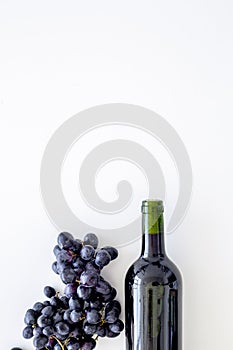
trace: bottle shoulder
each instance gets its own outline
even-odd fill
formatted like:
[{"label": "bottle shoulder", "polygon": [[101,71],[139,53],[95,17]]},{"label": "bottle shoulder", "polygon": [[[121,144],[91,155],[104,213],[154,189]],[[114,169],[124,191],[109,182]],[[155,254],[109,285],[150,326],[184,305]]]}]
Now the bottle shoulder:
[{"label": "bottle shoulder", "polygon": [[182,285],[182,277],[180,272],[178,268],[173,261],[172,261],[166,256],[162,257],[160,256],[158,257],[149,259],[144,257],[139,257],[130,267],[126,275],[126,281],[133,283],[134,280],[140,281],[144,281],[146,282],[152,280],[158,281],[158,283],[166,284],[172,283],[176,281],[179,285]]}]

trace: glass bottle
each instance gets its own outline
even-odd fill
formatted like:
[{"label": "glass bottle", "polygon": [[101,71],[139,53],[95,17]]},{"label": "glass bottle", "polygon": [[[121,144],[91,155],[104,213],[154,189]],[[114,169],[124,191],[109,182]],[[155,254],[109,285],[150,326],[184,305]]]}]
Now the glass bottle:
[{"label": "glass bottle", "polygon": [[144,200],[141,207],[142,215],[142,248],[140,257],[133,264],[129,269],[126,275],[125,282],[125,317],[126,339],[126,350],[182,350],[182,277],[177,267],[166,255],[164,240],[164,231],[163,202],[160,200]]}]

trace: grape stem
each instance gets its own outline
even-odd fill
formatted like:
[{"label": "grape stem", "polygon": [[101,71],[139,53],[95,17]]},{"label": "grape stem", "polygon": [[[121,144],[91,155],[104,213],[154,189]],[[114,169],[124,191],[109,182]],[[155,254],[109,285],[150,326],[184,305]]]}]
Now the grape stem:
[{"label": "grape stem", "polygon": [[67,338],[64,343],[63,346],[67,347],[66,346],[67,344],[70,339],[71,338]]},{"label": "grape stem", "polygon": [[63,345],[62,343],[59,339],[54,336],[51,337],[54,338],[58,343],[61,347],[62,350],[65,350],[66,344],[64,343]]}]

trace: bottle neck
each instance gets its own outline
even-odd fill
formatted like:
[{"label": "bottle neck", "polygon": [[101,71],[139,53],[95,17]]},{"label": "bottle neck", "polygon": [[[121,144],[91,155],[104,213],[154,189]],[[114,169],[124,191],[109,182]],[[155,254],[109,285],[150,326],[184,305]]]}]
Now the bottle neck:
[{"label": "bottle neck", "polygon": [[165,250],[164,235],[164,221],[163,214],[157,211],[155,212],[151,211],[151,212],[142,213],[142,249],[141,256],[149,258],[156,257],[161,256],[159,257],[164,257],[166,254]]}]

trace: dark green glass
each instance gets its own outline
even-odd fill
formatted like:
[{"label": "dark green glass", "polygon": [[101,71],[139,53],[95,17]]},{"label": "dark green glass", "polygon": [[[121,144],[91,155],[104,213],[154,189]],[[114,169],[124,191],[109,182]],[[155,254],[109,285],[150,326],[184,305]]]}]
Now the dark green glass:
[{"label": "dark green glass", "polygon": [[142,248],[141,255],[137,261],[130,267],[126,275],[125,282],[125,316],[126,350],[182,350],[182,280],[180,272],[173,262],[168,258],[165,251],[164,236],[163,202],[160,200],[145,200],[142,204]]}]

